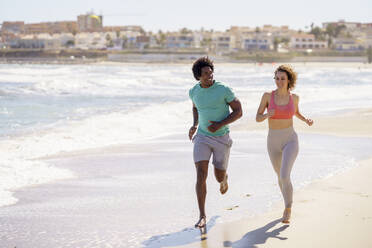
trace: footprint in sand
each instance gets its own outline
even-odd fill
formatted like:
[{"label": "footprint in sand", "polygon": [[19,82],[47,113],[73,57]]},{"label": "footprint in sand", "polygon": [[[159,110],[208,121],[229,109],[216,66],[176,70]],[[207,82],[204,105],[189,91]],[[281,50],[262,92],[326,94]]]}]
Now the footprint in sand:
[{"label": "footprint in sand", "polygon": [[226,208],[226,210],[233,210],[239,207],[239,205],[237,205],[230,207]]},{"label": "footprint in sand", "polygon": [[369,195],[361,192],[354,192],[350,194],[356,195],[362,197],[369,197]]}]

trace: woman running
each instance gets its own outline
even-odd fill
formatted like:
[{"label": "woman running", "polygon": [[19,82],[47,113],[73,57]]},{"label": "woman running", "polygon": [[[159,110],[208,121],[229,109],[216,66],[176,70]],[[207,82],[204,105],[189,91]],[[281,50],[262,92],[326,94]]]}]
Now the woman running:
[{"label": "woman running", "polygon": [[[268,118],[269,130],[267,140],[267,147],[270,159],[274,169],[278,177],[279,186],[281,190],[284,199],[285,207],[282,220],[283,223],[289,223],[291,212],[293,193],[292,184],[290,178],[290,174],[299,149],[297,135],[293,128],[293,115],[305,122],[310,126],[313,124],[313,120],[305,118],[300,112],[298,107],[299,101],[299,95],[289,93],[296,86],[297,74],[289,65],[281,65],[276,69],[274,78],[277,87],[274,91],[264,93],[256,115],[256,121],[261,122]],[[264,114],[266,107],[268,112]]]}]

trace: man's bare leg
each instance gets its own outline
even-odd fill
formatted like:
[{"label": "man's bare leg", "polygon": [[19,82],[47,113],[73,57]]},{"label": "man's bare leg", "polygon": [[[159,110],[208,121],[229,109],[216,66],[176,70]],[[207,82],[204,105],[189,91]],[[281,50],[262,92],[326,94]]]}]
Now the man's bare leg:
[{"label": "man's bare leg", "polygon": [[197,175],[196,190],[197,197],[199,209],[200,214],[198,222],[195,225],[195,227],[203,228],[206,224],[205,204],[206,194],[207,192],[206,181],[208,173],[208,165],[209,161],[200,161],[196,163],[195,163]]},{"label": "man's bare leg", "polygon": [[225,194],[227,192],[228,188],[227,178],[228,178],[227,174],[225,170],[221,170],[216,168],[214,170],[216,179],[220,184],[220,190],[221,194]]}]

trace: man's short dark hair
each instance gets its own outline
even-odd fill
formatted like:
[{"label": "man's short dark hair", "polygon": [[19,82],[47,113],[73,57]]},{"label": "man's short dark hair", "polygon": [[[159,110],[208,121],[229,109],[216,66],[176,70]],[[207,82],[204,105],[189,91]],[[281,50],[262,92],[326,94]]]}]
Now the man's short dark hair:
[{"label": "man's short dark hair", "polygon": [[201,72],[202,68],[207,66],[211,68],[212,71],[214,71],[214,68],[213,61],[212,61],[207,57],[202,57],[198,59],[194,62],[192,69],[194,77],[196,80],[200,80],[201,74]]}]

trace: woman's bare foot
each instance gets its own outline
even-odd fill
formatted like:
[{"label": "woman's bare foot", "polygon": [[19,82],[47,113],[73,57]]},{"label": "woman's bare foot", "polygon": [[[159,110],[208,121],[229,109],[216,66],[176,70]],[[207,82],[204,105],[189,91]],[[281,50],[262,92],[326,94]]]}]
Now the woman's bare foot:
[{"label": "woman's bare foot", "polygon": [[201,216],[198,221],[195,225],[195,228],[204,228],[206,224],[206,216]]},{"label": "woman's bare foot", "polygon": [[287,224],[291,222],[289,221],[291,216],[291,208],[285,208],[284,212],[283,213],[282,223],[286,223]]},{"label": "woman's bare foot", "polygon": [[228,176],[226,173],[225,178],[220,184],[220,190],[221,194],[225,194],[227,192],[228,188],[228,184],[227,182]]}]

